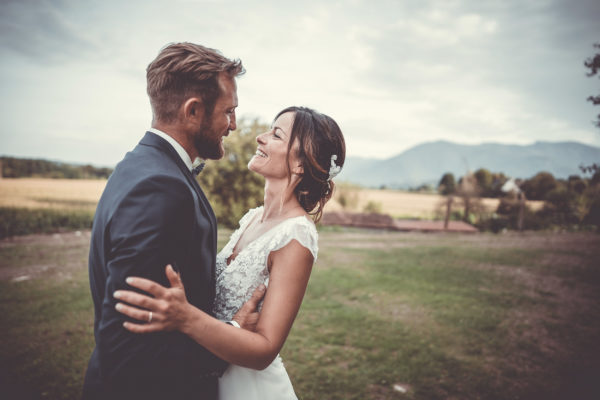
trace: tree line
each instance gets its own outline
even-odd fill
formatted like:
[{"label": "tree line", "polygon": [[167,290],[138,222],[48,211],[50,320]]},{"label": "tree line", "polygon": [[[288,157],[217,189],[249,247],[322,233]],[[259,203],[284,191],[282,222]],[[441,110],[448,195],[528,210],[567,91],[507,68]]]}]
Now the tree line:
[{"label": "tree line", "polygon": [[0,165],[1,177],[6,178],[18,178],[33,177],[57,179],[107,179],[112,172],[112,168],[101,168],[90,165],[77,165],[40,159],[29,159],[10,157],[0,157]]},{"label": "tree line", "polygon": [[[557,227],[583,228],[587,226],[600,229],[600,170],[581,167],[583,173],[593,173],[590,177],[572,175],[565,179],[558,179],[548,172],[540,172],[528,179],[516,179],[509,183],[509,178],[502,173],[494,172],[481,168],[473,173],[468,173],[457,181],[452,173],[447,173],[442,176],[437,187],[439,193],[449,197],[460,197],[465,205],[465,211],[460,216],[454,215],[455,219],[460,218],[474,223],[484,229],[499,230],[504,228],[541,229]],[[499,198],[500,202],[494,213],[488,215],[482,211],[482,207],[478,207],[479,197]],[[534,211],[526,206],[526,200],[544,201],[542,208]]]}]

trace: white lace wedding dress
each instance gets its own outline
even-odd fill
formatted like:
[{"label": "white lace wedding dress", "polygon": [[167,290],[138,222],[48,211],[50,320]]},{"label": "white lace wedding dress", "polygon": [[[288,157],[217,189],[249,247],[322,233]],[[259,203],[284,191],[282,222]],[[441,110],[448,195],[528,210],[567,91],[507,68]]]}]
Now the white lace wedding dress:
[{"label": "white lace wedding dress", "polygon": [[[216,267],[216,292],[215,311],[216,317],[222,320],[230,320],[240,307],[249,299],[256,288],[263,282],[268,288],[269,276],[267,261],[269,253],[280,249],[295,239],[310,251],[316,261],[318,249],[318,236],[314,223],[304,216],[287,219],[250,243],[227,265],[227,259],[231,256],[235,246],[248,225],[256,216],[262,214],[263,206],[249,211],[240,221],[240,226],[231,236],[230,240],[217,256]],[[265,370],[255,370],[231,364],[219,381],[219,400],[263,400],[276,399],[280,400],[297,399],[290,380],[279,355]]]}]

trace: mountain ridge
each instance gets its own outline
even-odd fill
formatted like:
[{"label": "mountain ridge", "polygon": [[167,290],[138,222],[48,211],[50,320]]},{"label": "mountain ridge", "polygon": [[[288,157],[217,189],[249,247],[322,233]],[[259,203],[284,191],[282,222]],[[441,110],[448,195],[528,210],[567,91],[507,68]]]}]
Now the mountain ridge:
[{"label": "mountain ridge", "polygon": [[343,171],[339,175],[338,180],[370,187],[378,187],[382,186],[404,188],[419,186],[425,184],[436,184],[444,173],[451,172],[457,177],[462,176],[469,170],[474,171],[480,168],[485,168],[492,172],[501,172],[510,177],[519,178],[529,178],[542,171],[551,172],[556,178],[566,178],[570,175],[582,175],[579,166],[600,163],[600,148],[575,141],[552,142],[540,141],[525,145],[490,142],[475,145],[457,143],[445,140],[420,143],[395,156],[383,160],[361,157],[347,157]]}]

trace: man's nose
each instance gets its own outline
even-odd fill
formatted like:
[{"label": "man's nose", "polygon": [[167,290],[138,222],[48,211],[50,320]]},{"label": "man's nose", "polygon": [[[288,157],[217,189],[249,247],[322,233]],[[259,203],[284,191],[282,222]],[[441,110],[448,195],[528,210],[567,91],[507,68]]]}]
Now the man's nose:
[{"label": "man's nose", "polygon": [[236,119],[235,113],[233,113],[230,120],[229,129],[232,131],[236,129],[237,128]]}]

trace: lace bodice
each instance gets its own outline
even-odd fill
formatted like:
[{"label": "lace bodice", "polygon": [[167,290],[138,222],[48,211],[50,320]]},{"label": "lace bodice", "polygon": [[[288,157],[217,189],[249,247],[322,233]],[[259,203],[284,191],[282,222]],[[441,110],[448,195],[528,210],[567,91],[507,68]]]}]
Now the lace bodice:
[{"label": "lace bodice", "polygon": [[229,241],[217,256],[216,265],[216,297],[214,311],[217,318],[224,320],[230,320],[237,311],[251,296],[254,290],[263,282],[268,287],[269,275],[267,260],[270,252],[279,250],[295,239],[310,251],[316,261],[318,249],[318,235],[314,223],[304,216],[287,219],[272,228],[250,243],[240,251],[234,260],[228,265],[226,260],[230,257],[243,232],[256,215],[263,212],[263,206],[250,210],[240,221],[240,226],[231,236]]}]

